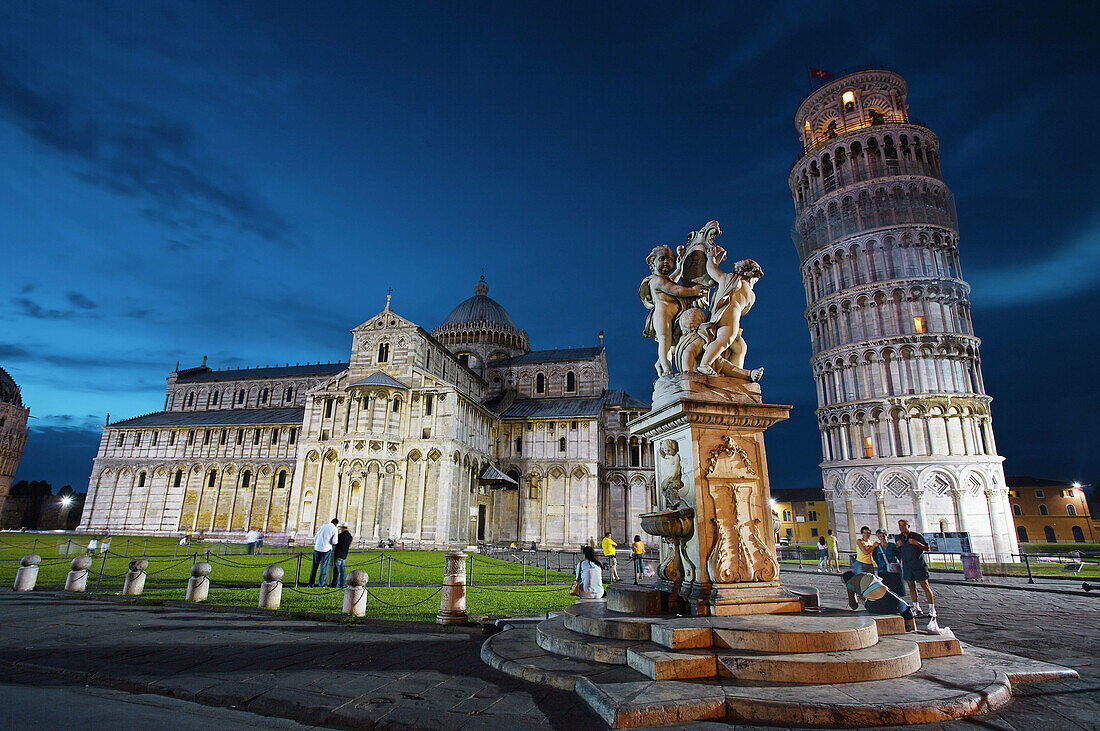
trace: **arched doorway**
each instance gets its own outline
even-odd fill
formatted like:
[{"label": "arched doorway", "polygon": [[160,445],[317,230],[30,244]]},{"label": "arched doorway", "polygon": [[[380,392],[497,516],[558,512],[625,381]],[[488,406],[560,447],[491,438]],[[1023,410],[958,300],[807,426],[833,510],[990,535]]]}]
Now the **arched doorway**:
[{"label": "arched doorway", "polygon": [[1084,543],[1085,541],[1084,535],[1082,530],[1080,526],[1073,526],[1072,531],[1073,537],[1075,542],[1080,543]]},{"label": "arched doorway", "polygon": [[1028,534],[1025,526],[1017,526],[1018,541],[1021,543],[1025,543],[1029,542]]},{"label": "arched doorway", "polygon": [[1052,526],[1045,526],[1044,530],[1046,542],[1051,543],[1057,543],[1055,532]]}]

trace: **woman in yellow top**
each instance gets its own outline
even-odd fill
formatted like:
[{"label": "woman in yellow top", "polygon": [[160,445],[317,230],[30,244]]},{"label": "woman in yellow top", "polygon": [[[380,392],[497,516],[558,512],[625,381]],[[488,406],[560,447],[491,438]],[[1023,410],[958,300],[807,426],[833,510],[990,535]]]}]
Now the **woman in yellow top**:
[{"label": "woman in yellow top", "polygon": [[634,584],[638,584],[643,574],[644,568],[643,560],[645,551],[645,546],[639,535],[635,535],[632,550],[635,577]]},{"label": "woman in yellow top", "polygon": [[867,573],[874,573],[874,565],[873,552],[878,543],[877,539],[873,539],[871,529],[867,526],[863,526],[860,531],[862,536],[856,541],[856,558],[853,567],[854,574]]}]

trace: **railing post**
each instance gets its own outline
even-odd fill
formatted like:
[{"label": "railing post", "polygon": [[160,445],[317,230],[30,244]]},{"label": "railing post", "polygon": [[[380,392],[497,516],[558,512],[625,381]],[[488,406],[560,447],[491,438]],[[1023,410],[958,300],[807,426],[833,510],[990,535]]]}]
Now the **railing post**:
[{"label": "railing post", "polygon": [[1029,561],[1028,554],[1024,553],[1022,555],[1028,575],[1028,584],[1035,584],[1032,574]]},{"label": "railing post", "polygon": [[471,554],[469,562],[469,568],[468,572],[467,585],[471,586],[473,585],[474,573],[473,569],[474,565],[474,556]]},{"label": "railing post", "polygon": [[549,557],[547,554],[544,558],[544,586],[548,584],[548,569]]},{"label": "railing post", "polygon": [[393,558],[390,555],[389,562],[387,568],[387,588],[391,587],[392,573],[392,562]]},{"label": "railing post", "polygon": [[101,568],[99,574],[97,586],[101,587],[104,575],[106,562],[108,553],[107,551],[103,551],[102,554]]},{"label": "railing post", "polygon": [[440,624],[465,624],[467,620],[466,605],[466,581],[465,562],[467,555],[461,551],[454,551],[446,554],[440,609],[436,621]]}]

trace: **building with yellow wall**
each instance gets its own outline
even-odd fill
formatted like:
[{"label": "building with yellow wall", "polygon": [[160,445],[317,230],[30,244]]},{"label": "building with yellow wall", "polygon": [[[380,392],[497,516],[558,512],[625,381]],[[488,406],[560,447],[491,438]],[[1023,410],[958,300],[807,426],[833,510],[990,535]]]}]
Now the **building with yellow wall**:
[{"label": "building with yellow wall", "polygon": [[777,541],[786,537],[792,545],[800,543],[805,544],[817,543],[818,537],[826,535],[827,529],[826,504],[823,490],[819,488],[775,490],[771,494],[774,502],[773,511],[777,517]]},{"label": "building with yellow wall", "polygon": [[1009,499],[1019,543],[1097,543],[1097,536],[1083,489],[1075,484],[1026,476],[1010,476],[1006,478],[1009,491]]}]

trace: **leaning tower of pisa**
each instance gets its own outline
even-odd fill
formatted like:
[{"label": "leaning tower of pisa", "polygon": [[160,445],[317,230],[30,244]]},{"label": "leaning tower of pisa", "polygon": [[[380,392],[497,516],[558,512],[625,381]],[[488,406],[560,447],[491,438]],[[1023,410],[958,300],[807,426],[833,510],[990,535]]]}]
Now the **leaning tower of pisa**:
[{"label": "leaning tower of pisa", "polygon": [[823,457],[822,470],[829,522],[842,545],[851,547],[861,525],[897,532],[897,519],[905,518],[922,533],[968,531],[974,551],[1005,562],[1018,552],[1002,466],[993,437],[990,404],[981,376],[979,346],[970,318],[969,289],[960,269],[958,228],[953,198],[941,175],[938,138],[927,126],[908,115],[905,79],[888,69],[862,69],[840,75],[805,98],[796,114],[797,131],[803,148],[788,178],[797,213],[792,229],[804,279]]}]

